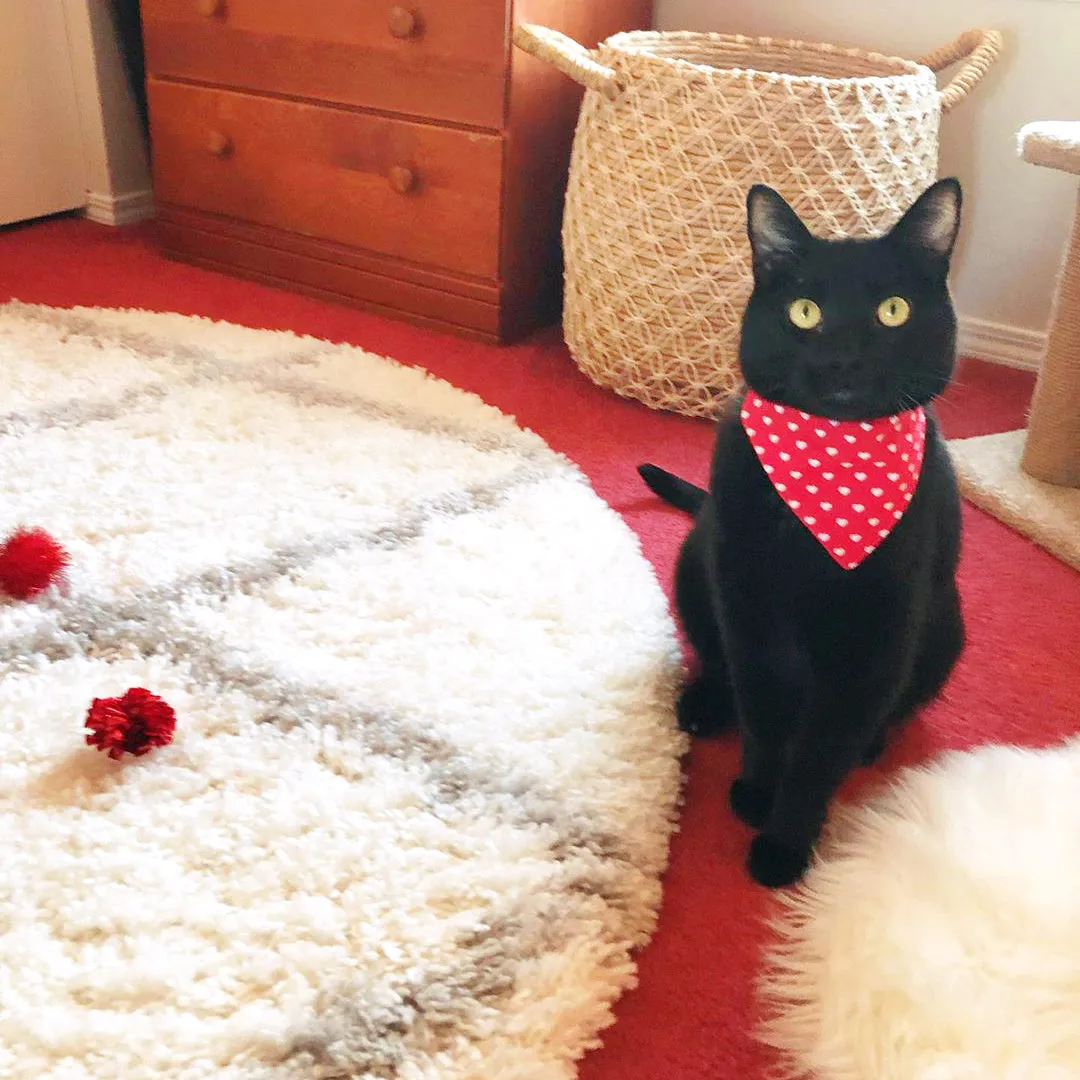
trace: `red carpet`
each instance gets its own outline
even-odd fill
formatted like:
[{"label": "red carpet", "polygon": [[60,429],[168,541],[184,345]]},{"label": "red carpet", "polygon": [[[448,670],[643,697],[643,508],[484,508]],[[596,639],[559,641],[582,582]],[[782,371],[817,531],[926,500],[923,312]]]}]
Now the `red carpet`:
[{"label": "red carpet", "polygon": [[[511,350],[471,344],[238,280],[168,262],[154,251],[150,229],[111,230],[78,220],[62,219],[0,232],[0,297],[51,304],[138,307],[198,314],[254,326],[286,329],[350,343],[424,367],[510,413],[581,465],[599,493],[626,517],[667,587],[686,520],[647,495],[634,472],[635,463],[648,458],[698,481],[706,475],[711,436],[709,424],[653,412],[592,386],[573,367],[554,330]],[[675,841],[659,932],[641,958],[641,986],[619,1004],[620,1021],[582,1065],[582,1080],[623,1080],[639,1077],[673,1080],[759,1080],[772,1059],[750,1036],[755,1013],[752,987],[770,895],[748,881],[742,863],[750,834],[726,810],[726,790],[738,761],[733,743],[699,744],[690,757],[683,826]],[[962,584],[971,644],[945,696],[875,770],[867,770],[847,790],[880,782],[902,764],[917,762],[939,751],[993,740],[1036,746],[1052,742],[1080,727],[1080,575],[986,515],[968,506]],[[1024,374],[968,360],[939,412],[948,436],[968,436],[1022,426],[1032,379]]]}]

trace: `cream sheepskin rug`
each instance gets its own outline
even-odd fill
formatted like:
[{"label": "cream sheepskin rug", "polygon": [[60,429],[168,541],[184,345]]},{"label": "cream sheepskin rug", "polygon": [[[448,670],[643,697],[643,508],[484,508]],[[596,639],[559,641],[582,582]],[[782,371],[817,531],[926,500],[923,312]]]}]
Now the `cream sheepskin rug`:
[{"label": "cream sheepskin rug", "polygon": [[[11,306],[0,308],[0,536],[20,525],[44,526],[71,551],[70,584],[31,603],[0,602],[0,1076],[17,1080],[223,1080],[332,1077],[549,1080],[570,1077],[636,971],[631,955],[652,933],[678,794],[683,743],[672,718],[680,658],[665,599],[631,532],[567,461],[483,402],[419,372],[350,347],[171,315]],[[84,744],[83,719],[93,697],[117,695],[143,685],[176,707],[176,740],[144,757],[113,761]]]},{"label": "cream sheepskin rug", "polygon": [[782,943],[774,950],[761,988],[774,1017],[764,1037],[785,1052],[793,1074],[831,1080],[1073,1080],[1080,1075],[1080,747],[1079,740],[1041,752],[1002,746],[946,755],[931,767],[907,771],[889,791],[865,808],[840,810],[818,860],[802,886],[788,895],[778,923]]}]

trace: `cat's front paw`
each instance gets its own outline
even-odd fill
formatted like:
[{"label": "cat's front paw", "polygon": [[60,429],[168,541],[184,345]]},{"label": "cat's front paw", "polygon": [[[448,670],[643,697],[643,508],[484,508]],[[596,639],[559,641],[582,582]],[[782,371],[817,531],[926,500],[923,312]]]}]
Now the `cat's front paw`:
[{"label": "cat's front paw", "polygon": [[861,764],[865,766],[871,766],[877,763],[884,755],[888,747],[888,735],[886,729],[882,728],[875,736],[861,757]]},{"label": "cat's front paw", "polygon": [[733,781],[729,794],[729,803],[736,816],[745,824],[754,829],[759,829],[764,825],[772,805],[772,793],[763,787],[751,784],[740,777]]},{"label": "cat's front paw", "polygon": [[794,884],[801,878],[809,865],[812,851],[798,851],[766,836],[758,836],[752,842],[747,865],[751,875],[758,883],[769,888],[779,888]]},{"label": "cat's front paw", "polygon": [[715,683],[699,678],[686,686],[679,697],[676,708],[679,727],[684,732],[699,737],[713,737],[730,728],[734,720],[730,698]]}]

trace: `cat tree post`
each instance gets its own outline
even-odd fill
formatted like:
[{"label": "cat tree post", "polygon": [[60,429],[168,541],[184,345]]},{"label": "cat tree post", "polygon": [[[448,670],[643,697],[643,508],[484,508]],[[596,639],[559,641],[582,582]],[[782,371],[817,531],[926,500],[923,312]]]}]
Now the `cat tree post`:
[{"label": "cat tree post", "polygon": [[[1052,307],[1047,346],[1029,413],[1028,432],[1021,464],[1024,471],[1039,480],[1063,486],[1080,488],[1080,204],[1079,200],[1070,238],[1065,254]],[[1080,175],[1080,122],[1039,122],[1024,126],[1019,133],[1019,149],[1024,161]]]}]

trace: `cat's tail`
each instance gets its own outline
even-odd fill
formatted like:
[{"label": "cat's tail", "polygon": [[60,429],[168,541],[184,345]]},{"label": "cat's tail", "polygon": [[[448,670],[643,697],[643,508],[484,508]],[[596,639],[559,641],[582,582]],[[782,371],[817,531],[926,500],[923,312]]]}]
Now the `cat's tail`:
[{"label": "cat's tail", "polygon": [[679,509],[695,515],[707,497],[707,491],[657,466],[646,463],[638,466],[638,472],[648,487],[662,499]]}]

